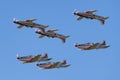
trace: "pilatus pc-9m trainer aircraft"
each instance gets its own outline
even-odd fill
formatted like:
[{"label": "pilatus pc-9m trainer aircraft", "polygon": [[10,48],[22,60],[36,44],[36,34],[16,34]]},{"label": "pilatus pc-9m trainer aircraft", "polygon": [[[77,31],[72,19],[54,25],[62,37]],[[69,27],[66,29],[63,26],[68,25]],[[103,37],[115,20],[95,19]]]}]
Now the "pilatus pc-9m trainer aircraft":
[{"label": "pilatus pc-9m trainer aircraft", "polygon": [[49,26],[47,25],[43,25],[35,23],[33,22],[37,19],[31,19],[22,21],[20,20],[16,20],[14,17],[13,22],[14,23],[19,25],[18,28],[21,28],[25,26],[27,27],[34,28],[38,28],[42,30],[43,31],[45,31],[43,30]]},{"label": "pilatus pc-9m trainer aircraft", "polygon": [[63,59],[63,62],[58,62],[60,61],[56,62],[50,63],[52,62],[44,63],[37,64],[35,65],[43,69],[47,69],[60,68],[65,68],[71,65],[69,64],[67,64],[65,59],[64,61]]},{"label": "pilatus pc-9m trainer aircraft", "polygon": [[99,20],[103,25],[105,23],[105,20],[109,18],[110,17],[97,16],[99,15],[94,14],[92,14],[98,10],[92,10],[84,12],[79,12],[75,10],[73,13],[75,15],[80,16],[76,19],[79,20],[80,20],[84,18],[90,19],[94,19]]},{"label": "pilatus pc-9m trainer aircraft", "polygon": [[57,29],[55,30],[50,30],[44,31],[44,32],[40,30],[36,30],[35,33],[40,34],[39,38],[42,38],[46,36],[49,37],[53,38],[57,38],[61,39],[64,44],[66,42],[66,38],[70,37],[71,36],[67,36],[56,33],[55,31],[57,31]]},{"label": "pilatus pc-9m trainer aircraft", "polygon": [[76,47],[82,50],[86,50],[99,49],[104,49],[110,47],[109,45],[106,45],[106,41],[102,40],[104,41],[101,43],[91,43],[79,44],[76,43],[75,46]]},{"label": "pilatus pc-9m trainer aircraft", "polygon": [[38,62],[40,58],[41,55],[37,54],[39,55],[33,56],[32,55],[26,56],[22,56],[22,57],[17,55],[17,59],[21,61],[22,61],[23,64],[27,63]]},{"label": "pilatus pc-9m trainer aircraft", "polygon": [[58,30],[56,29],[54,30],[50,30],[44,31],[44,32],[40,30],[36,30],[35,33],[40,34],[39,38],[42,38],[46,36],[49,37],[55,38],[56,37],[55,32],[56,31]]},{"label": "pilatus pc-9m trainer aircraft", "polygon": [[43,56],[39,54],[35,56],[30,56],[32,55],[28,56],[23,56],[21,57],[17,55],[17,59],[23,62],[23,64],[26,63],[39,62],[48,61],[52,59],[53,58],[48,58],[47,52],[46,54],[43,55]]},{"label": "pilatus pc-9m trainer aircraft", "polygon": [[98,44],[95,44],[93,45],[89,43],[81,44],[76,43],[75,46],[76,47],[82,50],[88,50],[95,49]]}]

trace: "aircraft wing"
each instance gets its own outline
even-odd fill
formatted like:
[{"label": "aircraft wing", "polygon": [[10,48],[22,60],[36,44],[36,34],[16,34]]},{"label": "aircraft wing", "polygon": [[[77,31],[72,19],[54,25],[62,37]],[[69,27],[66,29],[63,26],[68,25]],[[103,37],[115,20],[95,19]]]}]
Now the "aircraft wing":
[{"label": "aircraft wing", "polygon": [[91,13],[98,11],[96,10],[92,10],[90,11],[86,11],[86,13],[93,14]]},{"label": "aircraft wing", "polygon": [[38,61],[40,59],[40,55],[38,55],[34,57],[33,60],[34,61]]},{"label": "aircraft wing", "polygon": [[80,16],[80,17],[77,18],[77,20],[80,20],[84,18]]},{"label": "aircraft wing", "polygon": [[46,37],[44,35],[40,35],[39,38],[41,38]]},{"label": "aircraft wing", "polygon": [[111,47],[109,45],[107,46],[104,47],[106,48]]},{"label": "aircraft wing", "polygon": [[52,67],[54,68],[58,66],[57,65],[61,62],[55,62]]},{"label": "aircraft wing", "polygon": [[30,19],[28,20],[24,20],[27,22],[32,22],[38,19]]},{"label": "aircraft wing", "polygon": [[22,28],[23,26],[24,25],[20,25],[16,28]]},{"label": "aircraft wing", "polygon": [[53,30],[48,30],[47,32],[50,34],[55,34],[56,30],[57,31],[59,30],[57,29]]},{"label": "aircraft wing", "polygon": [[49,69],[52,68],[56,68],[57,66],[60,62],[56,62],[50,65],[46,65],[43,67]]},{"label": "aircraft wing", "polygon": [[92,49],[96,48],[99,44],[100,43],[96,43],[94,44],[89,48]]},{"label": "aircraft wing", "polygon": [[49,65],[45,65],[43,68],[43,69],[47,69],[56,68],[57,66],[60,62],[56,62],[54,63]]},{"label": "aircraft wing", "polygon": [[44,28],[42,29],[49,27],[49,25],[44,26],[46,25],[37,24],[38,28],[41,28],[39,29]]}]

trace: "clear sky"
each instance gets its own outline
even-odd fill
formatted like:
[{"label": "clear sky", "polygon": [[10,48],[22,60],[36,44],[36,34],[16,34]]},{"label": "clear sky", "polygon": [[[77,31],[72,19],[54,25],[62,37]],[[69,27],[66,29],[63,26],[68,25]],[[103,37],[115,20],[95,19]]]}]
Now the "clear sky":
[{"label": "clear sky", "polygon": [[[120,62],[119,64],[120,58],[120,47],[119,49],[120,42],[119,44],[120,38],[119,36],[120,32],[120,26],[119,22],[120,16],[119,18],[120,11],[119,6],[120,8],[120,1],[118,0],[71,0],[16,0],[0,0],[0,25],[1,23],[0,30],[0,55],[1,53],[0,60],[0,80],[120,80]],[[15,18],[19,20],[31,19],[35,18],[37,19],[36,23],[39,23],[45,25],[49,25],[49,29],[59,29],[58,33],[60,33],[66,35],[70,35],[71,37],[67,39],[66,43],[64,44],[58,39],[47,38],[39,39],[37,34],[35,34],[35,29],[27,28],[25,27],[21,29],[18,29],[16,24],[13,23],[13,18]],[[57,61],[61,61],[66,58],[68,64],[71,64],[71,66],[67,68],[57,69],[46,70],[42,70],[36,66],[34,65],[37,63],[26,64],[22,64],[17,60],[16,59],[16,54],[18,54],[22,56],[26,55],[30,55],[42,54],[47,53],[48,53],[49,57],[53,58],[53,62]],[[74,16],[72,13],[76,8],[78,11],[97,10],[96,14],[102,16],[107,16],[111,17],[107,20],[106,19],[105,25],[101,25],[101,23],[100,22],[96,20],[92,20],[84,19],[80,21],[76,20],[77,16]],[[82,51],[74,47],[74,43],[101,42],[103,41],[101,40],[106,40],[107,44],[111,46],[110,48],[98,50]]]}]

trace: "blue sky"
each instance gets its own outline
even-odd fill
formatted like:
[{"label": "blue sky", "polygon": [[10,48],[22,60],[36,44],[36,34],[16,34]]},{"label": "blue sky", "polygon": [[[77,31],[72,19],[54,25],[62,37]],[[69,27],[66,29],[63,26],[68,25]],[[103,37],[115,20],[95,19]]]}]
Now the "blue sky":
[{"label": "blue sky", "polygon": [[[0,66],[0,80],[26,80],[24,79],[33,80],[87,80],[120,80],[119,73],[120,75],[120,66],[119,62],[120,60],[119,55],[120,57],[119,40],[120,42],[119,33],[120,30],[119,25],[119,20],[120,18],[118,14],[120,14],[119,5],[120,2],[117,0],[102,0],[98,1],[94,0],[90,1],[82,0],[76,0],[72,1],[66,0],[59,1],[55,0],[9,0],[11,1],[5,0],[1,0],[0,3],[0,25],[1,23],[0,32],[1,39],[0,42],[0,51],[1,55],[0,60],[1,65]],[[25,27],[21,29],[17,29],[17,25],[12,22],[13,18],[19,19],[20,20],[31,19],[35,18],[38,20],[36,22],[41,24],[48,25],[49,25],[49,29],[59,29],[58,33],[60,33],[66,35],[70,35],[71,37],[67,39],[66,43],[64,44],[58,39],[47,38],[39,39],[37,34],[35,34],[35,29],[27,28]],[[66,58],[68,64],[71,64],[71,66],[67,68],[61,69],[42,70],[34,65],[37,63],[27,64],[21,64],[17,59],[16,61],[16,56],[17,52],[20,55],[32,55],[48,53],[49,56],[53,58],[52,62],[57,61],[61,61]],[[99,21],[95,20],[90,20],[84,19],[80,21],[76,20],[77,16],[75,16],[71,13],[75,10],[73,9],[80,11],[94,10],[94,9],[98,10],[95,14],[103,16],[107,16],[111,17],[107,20],[106,19],[105,25],[101,25]],[[106,49],[86,51],[82,51],[74,47],[74,43],[79,42],[77,43],[97,42],[101,42],[102,40],[106,40],[107,42],[111,47],[110,47]]]}]

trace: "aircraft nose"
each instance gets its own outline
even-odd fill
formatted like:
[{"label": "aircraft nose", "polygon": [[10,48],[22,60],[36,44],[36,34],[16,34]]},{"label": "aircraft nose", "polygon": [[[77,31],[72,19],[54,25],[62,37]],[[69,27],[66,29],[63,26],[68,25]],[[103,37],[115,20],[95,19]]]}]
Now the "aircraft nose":
[{"label": "aircraft nose", "polygon": [[35,33],[38,33],[38,31],[35,31]]},{"label": "aircraft nose", "polygon": [[78,46],[76,42],[74,45],[76,48]]},{"label": "aircraft nose", "polygon": [[36,66],[39,66],[39,64],[36,64]]},{"label": "aircraft nose", "polygon": [[17,57],[17,59],[20,59],[20,57]]},{"label": "aircraft nose", "polygon": [[74,46],[77,47],[77,45]]},{"label": "aircraft nose", "polygon": [[13,23],[17,23],[17,21],[13,21]]},{"label": "aircraft nose", "polygon": [[76,13],[77,12],[73,12],[74,16]]},{"label": "aircraft nose", "polygon": [[73,12],[74,15],[78,14],[76,13],[78,12]]},{"label": "aircraft nose", "polygon": [[40,33],[40,30],[36,30],[35,33]]}]

